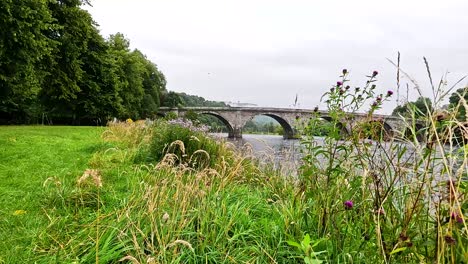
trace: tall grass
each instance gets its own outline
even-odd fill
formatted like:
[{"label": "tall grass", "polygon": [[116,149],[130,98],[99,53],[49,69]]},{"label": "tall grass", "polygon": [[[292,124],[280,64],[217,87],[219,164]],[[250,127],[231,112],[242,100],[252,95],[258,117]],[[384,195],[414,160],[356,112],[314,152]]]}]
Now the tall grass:
[{"label": "tall grass", "polygon": [[[254,161],[233,150],[230,144],[218,142],[192,129],[162,121],[156,123],[138,138],[142,140],[136,144],[131,132],[140,133],[145,130],[140,125],[126,123],[114,124],[103,134],[106,139],[118,143],[112,148],[95,155],[89,163],[91,167],[72,185],[65,187],[61,184],[47,184],[46,190],[47,196],[46,210],[51,220],[49,226],[44,230],[49,236],[37,245],[38,260],[48,261],[55,260],[60,262],[74,260],[84,263],[95,262],[104,263],[121,261],[136,263],[195,263],[206,262],[215,263],[246,262],[295,262],[297,254],[285,241],[291,238],[290,234],[301,235],[296,208],[294,186],[289,180],[272,171],[266,174],[257,167]],[[120,183],[118,178],[126,178],[127,191],[124,196],[118,192]],[[92,177],[91,173],[99,173],[99,181]],[[59,209],[51,212],[50,207]]]},{"label": "tall grass", "polygon": [[[442,121],[426,104],[428,115],[416,119],[415,109],[409,109],[409,114],[400,121],[407,125],[399,131],[393,131],[394,137],[389,138],[384,129],[383,122],[374,118],[373,113],[394,93],[375,94],[377,72],[371,74],[365,86],[351,91],[346,88],[348,73],[345,69],[341,80],[325,95],[332,128],[323,145],[317,145],[312,136],[305,140],[305,162],[303,166],[301,195],[310,201],[309,208],[305,214],[305,221],[312,223],[311,236],[316,239],[326,237],[331,243],[331,248],[327,249],[328,259],[334,262],[363,261],[426,263],[466,263],[468,259],[468,234],[465,217],[468,208],[466,171],[467,157],[465,145],[466,131],[452,113],[447,113]],[[365,119],[352,122],[352,114],[367,104],[371,106]],[[308,125],[309,136],[315,129],[321,129],[318,114]],[[342,122],[352,123],[351,133],[344,138],[340,131]],[[454,137],[456,129],[463,136],[457,141]],[[422,123],[424,128],[422,134],[415,126]],[[444,94],[443,87],[439,87],[439,94]]]},{"label": "tall grass", "polygon": [[[104,141],[91,158],[71,180],[60,177],[48,177],[42,184],[38,205],[45,216],[31,247],[30,262],[49,263],[352,263],[466,263],[468,239],[466,217],[468,208],[466,168],[468,160],[466,148],[466,126],[456,116],[457,107],[441,116],[435,109],[423,117],[412,108],[401,120],[404,125],[401,131],[385,132],[384,120],[375,119],[374,112],[392,97],[392,92],[375,94],[377,73],[371,74],[365,86],[358,89],[347,88],[349,72],[343,71],[342,79],[324,96],[330,114],[329,123],[325,124],[317,112],[305,129],[306,135],[302,141],[303,158],[301,167],[294,178],[285,174],[273,158],[270,163],[253,159],[248,153],[236,150],[228,143],[211,138],[195,127],[182,121],[131,122],[110,124],[102,135]],[[364,118],[355,120],[352,113],[364,108],[370,108]],[[313,136],[314,131],[329,132],[320,145]],[[343,133],[344,123],[349,123],[348,134]],[[441,85],[439,94],[445,94]],[[459,107],[467,104],[462,100]]]}]

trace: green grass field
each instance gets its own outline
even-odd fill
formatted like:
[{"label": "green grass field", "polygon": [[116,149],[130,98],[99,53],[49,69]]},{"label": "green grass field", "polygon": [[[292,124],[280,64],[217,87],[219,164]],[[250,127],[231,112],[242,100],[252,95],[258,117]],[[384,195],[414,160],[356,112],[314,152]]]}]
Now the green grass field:
[{"label": "green grass field", "polygon": [[48,178],[56,177],[66,181],[74,181],[82,174],[94,152],[98,150],[102,143],[101,136],[103,129],[94,127],[30,126],[0,126],[0,236],[0,262],[9,263],[26,263],[33,257],[35,241],[48,223],[47,217],[43,210],[44,199],[43,195],[44,183]]}]

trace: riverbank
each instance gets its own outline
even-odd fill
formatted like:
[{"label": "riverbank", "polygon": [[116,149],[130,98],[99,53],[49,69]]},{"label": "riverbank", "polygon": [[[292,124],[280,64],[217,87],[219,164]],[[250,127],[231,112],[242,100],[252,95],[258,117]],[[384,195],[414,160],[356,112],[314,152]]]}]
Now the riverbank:
[{"label": "riverbank", "polygon": [[[448,263],[465,259],[466,225],[463,214],[467,198],[460,197],[461,208],[440,199],[437,213],[428,212],[431,190],[419,180],[430,173],[414,175],[412,180],[396,184],[386,180],[393,179],[391,168],[371,171],[369,167],[356,167],[357,163],[376,155],[367,153],[367,144],[356,150],[359,155],[345,156],[343,148],[350,148],[350,143],[339,145],[333,169],[328,171],[326,162],[315,162],[325,150],[304,139],[303,165],[297,177],[292,177],[268,163],[259,164],[248,149],[236,150],[232,143],[212,139],[193,127],[159,121],[149,128],[142,123],[118,123],[106,128],[84,127],[0,127],[2,193],[1,226],[0,263],[56,262],[105,263],[122,261],[132,263],[233,263],[299,263],[350,262],[371,263],[378,262],[413,263],[438,261]],[[466,189],[458,182],[453,191],[462,195]],[[381,196],[379,207],[375,209],[376,189]],[[418,200],[418,190],[425,196]],[[394,162],[391,166],[401,166]]]}]

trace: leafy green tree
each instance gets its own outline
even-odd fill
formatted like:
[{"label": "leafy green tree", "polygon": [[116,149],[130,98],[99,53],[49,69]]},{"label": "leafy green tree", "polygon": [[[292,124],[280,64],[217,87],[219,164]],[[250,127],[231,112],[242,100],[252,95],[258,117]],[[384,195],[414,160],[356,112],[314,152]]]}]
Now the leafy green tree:
[{"label": "leafy green tree", "polygon": [[[59,43],[53,50],[53,56],[49,64],[48,70],[50,74],[46,78],[46,84],[40,94],[42,102],[48,111],[50,117],[61,122],[71,122],[77,124],[80,122],[80,117],[86,110],[79,109],[90,97],[99,95],[90,92],[96,92],[100,89],[97,83],[92,84],[92,80],[96,80],[96,75],[93,71],[98,69],[103,65],[90,65],[93,63],[98,63],[102,61],[96,57],[106,53],[98,54],[104,49],[99,41],[95,39],[99,35],[91,16],[87,11],[81,9],[81,1],[77,0],[59,0],[55,1],[49,1],[49,8],[53,17],[58,25],[54,30],[49,33],[49,38]],[[83,90],[85,85],[89,90]],[[88,104],[88,111],[92,108]]]},{"label": "leafy green tree", "polygon": [[[122,101],[122,108],[119,114],[120,118],[129,118],[136,119],[140,118],[140,112],[143,102],[145,93],[143,86],[143,75],[145,71],[145,61],[140,52],[131,52],[129,47],[130,43],[123,34],[118,33],[109,37],[108,41],[116,67],[118,77],[119,75],[120,88],[119,95]],[[148,104],[151,104],[150,99]]]},{"label": "leafy green tree", "polygon": [[248,120],[250,121],[247,121],[243,129],[245,132],[250,133],[257,132],[259,130],[259,126],[258,128],[257,123],[252,120]]},{"label": "leafy green tree", "polygon": [[45,113],[48,119],[54,122],[75,124],[97,122],[104,122],[112,117],[134,118],[154,116],[160,104],[161,95],[165,90],[166,80],[155,64],[148,60],[144,54],[137,50],[130,51],[130,41],[120,33],[113,35],[106,41],[100,34],[90,14],[81,8],[83,4],[90,4],[85,0],[5,0],[0,2],[0,122],[9,122],[13,119],[22,122]]},{"label": "leafy green tree", "polygon": [[456,115],[459,120],[466,120],[466,110],[463,103],[459,103],[462,97],[467,103],[468,101],[468,86],[464,88],[457,89],[454,93],[453,92],[449,98],[449,107],[457,110],[457,115]]},{"label": "leafy green tree", "polygon": [[193,95],[189,95],[185,93],[179,93],[177,94],[181,97],[184,106],[198,106],[217,107],[227,107],[227,105],[223,102],[214,101],[206,100],[205,98],[198,96]]},{"label": "leafy green tree", "polygon": [[426,97],[419,97],[416,101],[412,102],[408,102],[403,105],[399,105],[393,110],[392,115],[399,116],[397,115],[408,116],[406,117],[412,116],[412,113],[414,113],[415,117],[422,117],[427,115],[428,113],[433,111],[433,108],[432,103],[430,99]]},{"label": "leafy green tree", "polygon": [[119,79],[121,85],[120,94],[123,106],[120,116],[123,118],[130,117],[134,118],[151,117],[155,115],[160,104],[161,93],[165,92],[166,80],[163,74],[158,69],[156,65],[147,59],[145,55],[139,50],[130,51],[130,42],[122,33],[118,33],[109,37],[108,42],[111,49],[116,66]]},{"label": "leafy green tree", "polygon": [[194,110],[190,110],[188,111],[187,111],[184,117],[186,119],[191,121],[195,123],[198,123],[199,121],[199,114],[193,111]]},{"label": "leafy green tree", "polygon": [[49,1],[45,0],[1,0],[0,5],[0,120],[15,121],[27,122],[32,116],[38,114],[33,110],[37,107],[37,95],[41,88],[44,78],[47,73],[46,65],[43,61],[50,55],[52,50],[56,43],[48,38],[47,33],[54,29],[53,19],[47,5]]},{"label": "leafy green tree", "polygon": [[149,60],[141,53],[141,55],[144,59],[144,63],[145,69],[143,73],[143,87],[145,95],[141,110],[144,117],[151,117],[156,116],[157,110],[161,103],[160,100],[161,94],[165,91],[166,87],[166,81],[165,77],[162,72],[158,70],[157,65],[153,63]]},{"label": "leafy green tree", "polygon": [[169,107],[175,107],[184,106],[184,102],[178,93],[171,91],[162,94],[162,106]]},{"label": "leafy green tree", "polygon": [[99,120],[104,123],[108,120],[122,112],[122,100],[119,94],[121,88],[115,65],[108,46],[104,39],[99,35],[97,31],[92,32],[93,37],[89,40],[88,45],[93,48],[88,49],[85,55],[86,64],[83,65],[82,68],[86,74],[79,84],[81,90],[78,94],[76,105],[76,114],[83,120]]}]

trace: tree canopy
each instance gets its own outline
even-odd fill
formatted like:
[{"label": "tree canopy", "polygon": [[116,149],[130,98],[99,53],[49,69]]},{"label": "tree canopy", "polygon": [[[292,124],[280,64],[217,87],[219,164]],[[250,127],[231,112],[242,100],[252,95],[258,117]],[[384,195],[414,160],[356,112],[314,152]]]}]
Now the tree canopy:
[{"label": "tree canopy", "polygon": [[433,110],[432,102],[429,98],[420,96],[416,101],[410,102],[406,102],[405,104],[397,106],[393,111],[392,114],[396,116],[401,115],[407,117],[414,115],[416,118],[425,116],[430,112]]},{"label": "tree canopy", "polygon": [[449,107],[452,108],[456,108],[457,112],[457,119],[465,121],[466,119],[466,110],[464,104],[460,102],[461,98],[463,98],[465,102],[468,102],[468,87],[464,87],[466,88],[461,88],[457,90],[453,93],[451,95],[449,98]]},{"label": "tree canopy", "polygon": [[135,119],[154,116],[161,103],[160,99],[166,88],[166,79],[157,66],[140,51],[130,49],[130,41],[121,33],[117,33],[106,39],[101,36],[90,14],[82,8],[82,4],[89,4],[88,1],[74,0],[5,0],[0,2],[0,123],[32,123],[44,118],[51,123],[87,124],[105,121],[113,117]]}]

